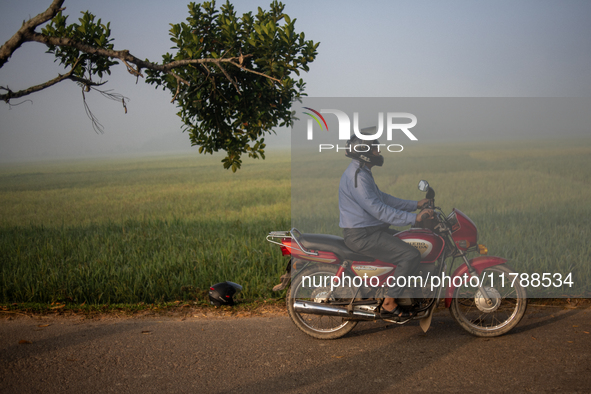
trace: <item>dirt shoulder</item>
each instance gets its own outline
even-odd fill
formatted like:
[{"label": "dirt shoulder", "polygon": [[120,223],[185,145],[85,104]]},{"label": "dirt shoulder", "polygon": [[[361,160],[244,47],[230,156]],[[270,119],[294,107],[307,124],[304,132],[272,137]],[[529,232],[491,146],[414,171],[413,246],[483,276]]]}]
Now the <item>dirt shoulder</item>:
[{"label": "dirt shoulder", "polygon": [[[95,306],[58,304],[54,305],[36,305],[18,304],[0,305],[0,320],[6,319],[10,320],[22,317],[76,317],[101,320],[114,319],[152,317],[164,317],[185,319],[193,317],[210,318],[243,318],[267,316],[275,316],[288,315],[284,300],[268,300],[239,304],[232,307],[216,307],[202,303],[198,304],[194,303],[179,302],[164,304],[140,305],[99,305]],[[580,308],[584,309],[591,308],[591,299],[572,299],[529,299],[529,306],[558,307],[567,309]],[[442,299],[439,309],[444,308]]]},{"label": "dirt shoulder", "polygon": [[221,317],[234,318],[240,318],[275,315],[287,315],[285,303],[274,300],[240,304],[235,306],[216,307],[201,303],[191,303],[181,302],[165,304],[139,305],[71,305],[64,304],[46,305],[36,305],[18,304],[0,305],[0,320],[5,319],[11,320],[21,317],[79,317],[91,319],[115,319],[140,317],[155,317],[186,318],[190,317],[217,318]]}]

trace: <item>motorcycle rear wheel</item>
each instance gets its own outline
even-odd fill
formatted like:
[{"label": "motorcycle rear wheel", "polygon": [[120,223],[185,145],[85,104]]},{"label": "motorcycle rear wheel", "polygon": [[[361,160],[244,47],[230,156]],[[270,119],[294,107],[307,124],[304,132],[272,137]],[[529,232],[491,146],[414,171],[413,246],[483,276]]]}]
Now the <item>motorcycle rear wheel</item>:
[{"label": "motorcycle rear wheel", "polygon": [[332,277],[336,275],[338,267],[326,264],[316,264],[301,271],[292,281],[291,286],[288,290],[286,299],[288,314],[295,325],[306,334],[318,339],[337,339],[347,334],[357,325],[357,321],[346,320],[340,317],[301,313],[295,311],[293,303],[297,300],[302,301],[325,302],[335,301],[334,297],[327,298],[330,292],[330,285],[325,287],[320,286],[304,287],[302,282],[303,276],[309,276],[314,284],[314,277],[317,278],[316,282],[323,282],[318,277],[322,279],[326,276]]},{"label": "motorcycle rear wheel", "polygon": [[492,301],[492,305],[487,305],[478,288],[474,288],[469,285],[456,288],[450,308],[450,312],[452,316],[460,326],[473,335],[481,337],[496,337],[507,333],[517,325],[525,314],[527,307],[527,299],[526,290],[520,284],[518,279],[513,282],[513,276],[508,275],[515,272],[505,265],[499,265],[486,268],[479,277],[484,279],[482,284]]}]

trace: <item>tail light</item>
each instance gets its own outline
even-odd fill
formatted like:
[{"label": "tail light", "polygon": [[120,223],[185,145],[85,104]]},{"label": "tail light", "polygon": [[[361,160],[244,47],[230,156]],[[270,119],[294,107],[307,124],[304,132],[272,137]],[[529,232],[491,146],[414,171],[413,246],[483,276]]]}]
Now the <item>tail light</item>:
[{"label": "tail light", "polygon": [[281,246],[280,248],[283,256],[290,255],[291,255],[290,249],[285,246]]}]

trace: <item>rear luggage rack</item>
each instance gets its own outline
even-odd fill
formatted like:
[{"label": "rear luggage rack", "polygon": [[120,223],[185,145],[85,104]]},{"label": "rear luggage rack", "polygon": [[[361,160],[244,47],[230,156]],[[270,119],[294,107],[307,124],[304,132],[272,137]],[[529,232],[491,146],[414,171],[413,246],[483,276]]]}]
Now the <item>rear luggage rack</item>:
[{"label": "rear luggage rack", "polygon": [[[267,235],[266,240],[274,244],[275,244],[292,249],[300,250],[302,252],[308,255],[318,256],[320,253],[309,251],[302,246],[298,239],[303,234],[299,230],[294,227],[289,231],[272,231]],[[280,242],[275,241],[274,238],[286,239],[286,238],[294,240],[297,245],[300,249],[290,246],[286,245]],[[296,232],[298,236],[296,238]]]}]

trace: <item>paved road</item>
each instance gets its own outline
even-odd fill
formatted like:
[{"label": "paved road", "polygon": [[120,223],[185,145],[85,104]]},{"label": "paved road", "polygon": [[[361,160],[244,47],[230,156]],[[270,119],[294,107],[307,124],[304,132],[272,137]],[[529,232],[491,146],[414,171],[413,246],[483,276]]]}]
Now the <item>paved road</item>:
[{"label": "paved road", "polygon": [[[530,307],[524,319],[514,331],[502,337],[491,339],[476,338],[463,331],[444,310],[436,313],[431,330],[425,335],[416,322],[403,326],[370,322],[360,323],[351,334],[339,340],[323,341],[313,339],[298,331],[286,315],[253,318],[191,317],[186,319],[157,317],[113,319],[109,317],[103,320],[56,317],[26,317],[0,320],[0,393],[76,393],[91,392],[198,393],[262,393],[340,393],[412,391],[525,392],[591,392],[591,309],[566,309],[562,307]],[[18,344],[24,340],[31,344]]]}]

